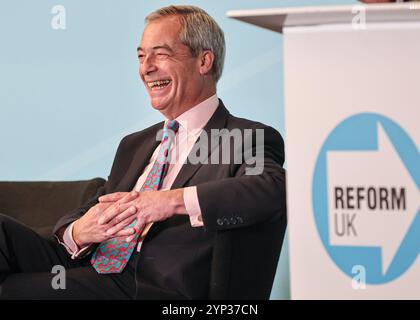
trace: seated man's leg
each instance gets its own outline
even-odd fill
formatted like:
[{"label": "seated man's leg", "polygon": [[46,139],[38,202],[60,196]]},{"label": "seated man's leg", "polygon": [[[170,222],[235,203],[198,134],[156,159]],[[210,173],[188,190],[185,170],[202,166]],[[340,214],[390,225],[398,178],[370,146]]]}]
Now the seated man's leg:
[{"label": "seated man's leg", "polygon": [[[89,257],[78,260],[71,260],[64,247],[54,240],[45,239],[26,226],[7,216],[0,214],[0,299],[98,299],[129,299],[135,295],[135,284],[134,269],[131,263],[121,274],[111,275],[99,275],[90,264]],[[53,266],[60,266],[56,273],[52,273]],[[64,278],[54,278],[63,276],[59,271],[65,269]]]},{"label": "seated man's leg", "polygon": [[30,228],[7,216],[0,214],[0,283],[11,274],[17,273],[36,272],[51,272],[53,265],[62,265],[67,268],[72,266],[76,266],[81,262],[72,261],[62,246],[56,241],[43,238]]},{"label": "seated man's leg", "polygon": [[51,272],[14,274],[8,277],[0,286],[0,299],[25,299],[29,300],[48,299],[75,299],[79,300],[94,299],[134,299],[136,291],[134,274],[132,269],[128,268],[124,270],[121,274],[103,275],[96,272],[92,266],[88,266],[69,269],[52,274]]}]

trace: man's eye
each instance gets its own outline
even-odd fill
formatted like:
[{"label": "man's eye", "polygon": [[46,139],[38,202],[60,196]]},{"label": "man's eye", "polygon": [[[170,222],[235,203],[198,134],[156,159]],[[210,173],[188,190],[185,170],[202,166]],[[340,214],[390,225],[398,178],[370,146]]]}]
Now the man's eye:
[{"label": "man's eye", "polygon": [[157,53],[157,57],[160,59],[164,59],[168,57],[169,55],[165,53]]}]

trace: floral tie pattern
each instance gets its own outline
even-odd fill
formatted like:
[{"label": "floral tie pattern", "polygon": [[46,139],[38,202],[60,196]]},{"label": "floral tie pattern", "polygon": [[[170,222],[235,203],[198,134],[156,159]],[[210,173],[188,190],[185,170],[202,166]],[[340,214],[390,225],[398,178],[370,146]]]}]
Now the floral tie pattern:
[{"label": "floral tie pattern", "polygon": [[[91,263],[98,273],[102,274],[119,273],[123,271],[129,260],[137,243],[138,238],[141,232],[138,232],[133,240],[129,242],[125,241],[126,237],[118,237],[106,240],[100,244],[92,256]],[[160,147],[158,156],[143,185],[139,191],[148,191],[159,190],[167,170],[169,160],[168,157],[169,151],[179,127],[179,123],[175,120],[171,120],[166,123],[164,127],[161,145]],[[134,227],[136,223],[135,219],[128,227]]]}]

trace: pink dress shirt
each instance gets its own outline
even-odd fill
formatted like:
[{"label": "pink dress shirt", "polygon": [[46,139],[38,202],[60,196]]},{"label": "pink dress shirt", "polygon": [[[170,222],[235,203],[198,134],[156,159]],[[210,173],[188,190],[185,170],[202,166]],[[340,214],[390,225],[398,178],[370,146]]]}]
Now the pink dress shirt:
[{"label": "pink dress shirt", "polygon": [[[216,110],[219,104],[217,95],[216,94],[185,112],[175,119],[180,123],[180,126],[170,150],[170,163],[167,173],[162,182],[161,190],[169,190],[186,160],[197,139],[205,126]],[[190,218],[191,227],[199,227],[203,226],[196,186],[184,188],[183,198],[187,213]],[[87,246],[79,249],[73,238],[72,234],[74,222],[66,228],[63,237],[63,242],[60,242],[67,250],[73,259],[83,256],[89,252],[92,246]],[[139,191],[144,182],[156,159],[160,146],[158,145],[143,172],[140,176],[133,190]],[[139,251],[142,243],[140,241],[136,250]]]}]

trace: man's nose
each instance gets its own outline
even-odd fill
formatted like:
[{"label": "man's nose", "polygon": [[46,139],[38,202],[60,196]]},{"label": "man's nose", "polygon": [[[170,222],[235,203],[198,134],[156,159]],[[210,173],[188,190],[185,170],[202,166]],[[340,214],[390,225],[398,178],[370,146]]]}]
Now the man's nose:
[{"label": "man's nose", "polygon": [[145,56],[141,64],[141,72],[143,75],[147,75],[157,70],[157,67],[154,61],[153,57],[149,56]]}]

